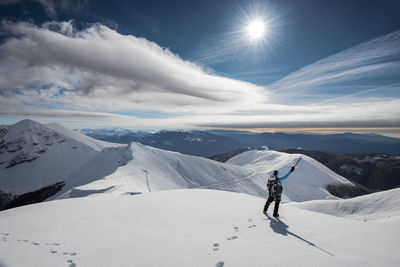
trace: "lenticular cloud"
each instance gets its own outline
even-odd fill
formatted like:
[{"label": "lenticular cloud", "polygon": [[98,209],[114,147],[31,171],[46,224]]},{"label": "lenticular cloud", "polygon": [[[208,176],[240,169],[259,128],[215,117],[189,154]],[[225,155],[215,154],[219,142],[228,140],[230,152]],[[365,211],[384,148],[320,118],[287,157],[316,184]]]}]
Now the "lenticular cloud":
[{"label": "lenticular cloud", "polygon": [[239,102],[244,107],[266,101],[266,91],[264,87],[245,82],[214,75],[200,66],[182,59],[167,49],[145,39],[129,35],[123,35],[101,24],[95,24],[83,29],[77,29],[72,22],[52,22],[38,26],[28,23],[19,23],[3,22],[1,26],[3,33],[12,36],[0,45],[0,89],[4,91],[17,90],[23,94],[28,90],[40,90],[42,95],[46,88],[61,88],[63,92],[50,96],[61,102],[68,96],[80,108],[91,109],[81,100],[88,96],[92,99],[105,97],[118,103],[119,108],[124,107],[153,109],[169,107],[185,111],[217,104],[226,108],[240,109]]}]

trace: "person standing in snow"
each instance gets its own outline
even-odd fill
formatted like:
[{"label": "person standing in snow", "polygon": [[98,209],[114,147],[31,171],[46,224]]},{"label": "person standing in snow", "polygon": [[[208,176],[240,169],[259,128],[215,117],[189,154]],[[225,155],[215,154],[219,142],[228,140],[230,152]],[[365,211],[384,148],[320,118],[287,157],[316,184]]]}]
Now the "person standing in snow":
[{"label": "person standing in snow", "polygon": [[273,173],[268,180],[267,187],[268,187],[269,195],[268,199],[265,204],[263,211],[264,214],[266,214],[269,206],[273,201],[275,201],[275,205],[273,215],[275,217],[279,217],[278,211],[279,209],[279,205],[281,200],[281,196],[283,189],[282,184],[281,182],[289,177],[289,176],[295,169],[294,165],[287,174],[279,178],[278,175],[278,171],[276,170],[275,169]]}]

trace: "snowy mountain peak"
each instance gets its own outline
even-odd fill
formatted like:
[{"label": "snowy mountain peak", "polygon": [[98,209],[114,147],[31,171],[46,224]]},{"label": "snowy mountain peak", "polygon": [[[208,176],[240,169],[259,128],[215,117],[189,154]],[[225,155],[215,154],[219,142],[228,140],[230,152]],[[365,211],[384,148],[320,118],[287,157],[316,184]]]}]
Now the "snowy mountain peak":
[{"label": "snowy mountain peak", "polygon": [[35,143],[40,142],[40,137],[44,137],[48,135],[47,139],[52,139],[51,136],[61,135],[57,133],[44,125],[39,123],[32,120],[27,119],[16,123],[16,124],[7,127],[7,133],[5,137],[5,142],[11,141],[16,139],[23,138],[29,143]]},{"label": "snowy mountain peak", "polygon": [[41,124],[31,120],[24,120],[6,128],[6,132],[4,129],[0,137],[0,165],[4,165],[6,169],[25,162],[30,162],[38,158],[41,154],[46,152],[51,145],[61,143],[66,141],[66,137],[59,133]]},{"label": "snowy mountain peak", "polygon": [[30,119],[25,119],[18,122],[13,125],[14,126],[21,129],[27,129],[32,128],[30,129],[37,128],[38,128],[42,126],[42,124]]},{"label": "snowy mountain peak", "polygon": [[45,125],[28,119],[0,129],[0,190],[7,193],[20,194],[39,189],[43,187],[63,180],[75,170],[90,160],[97,152],[102,150],[105,146],[115,146],[114,144],[98,141],[79,133],[73,131],[58,124],[51,124]]}]

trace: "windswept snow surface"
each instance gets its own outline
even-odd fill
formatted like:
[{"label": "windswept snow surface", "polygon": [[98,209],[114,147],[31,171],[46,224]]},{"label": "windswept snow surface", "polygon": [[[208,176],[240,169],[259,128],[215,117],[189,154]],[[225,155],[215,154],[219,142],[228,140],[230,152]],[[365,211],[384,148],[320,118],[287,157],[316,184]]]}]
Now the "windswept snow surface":
[{"label": "windswept snow surface", "polygon": [[295,203],[282,204],[280,212],[283,218],[277,219],[261,214],[265,200],[245,194],[235,193],[213,190],[200,190],[173,190],[135,195],[113,196],[105,194],[91,197],[60,200],[31,205],[0,212],[0,262],[2,267],[38,266],[42,267],[73,266],[99,267],[120,266],[229,266],[236,267],[251,266],[255,267],[274,266],[398,266],[400,255],[396,252],[399,245],[400,228],[389,225],[355,220],[318,213],[296,207]]},{"label": "windswept snow surface", "polygon": [[23,120],[15,124],[4,128],[0,137],[0,190],[7,193],[20,194],[36,190],[54,183],[64,180],[76,170],[80,168],[88,162],[103,149],[108,146],[118,146],[120,145],[95,140],[82,134],[78,133],[56,124],[46,125],[30,120]]},{"label": "windswept snow surface", "polygon": [[[66,186],[61,191],[49,200],[85,196],[100,193],[105,193],[116,195],[139,192],[151,192],[164,190],[193,188],[204,189],[215,189],[249,194],[255,196],[263,197],[267,196],[266,187],[266,181],[275,168],[284,174],[297,161],[300,155],[283,153],[272,151],[248,151],[233,158],[227,163],[222,163],[199,157],[187,155],[146,146],[139,143],[131,143],[128,147],[109,148],[104,150],[66,180]],[[303,201],[317,199],[337,199],[326,190],[327,185],[333,183],[350,183],[349,181],[333,172],[313,159],[302,155],[302,159],[294,172],[284,183],[284,201]]]},{"label": "windswept snow surface", "polygon": [[124,148],[106,149],[78,171],[67,179],[67,185],[51,199],[85,196],[98,193],[106,193],[114,195],[128,194],[139,192],[150,192],[174,189],[201,188],[207,188],[223,190],[246,193],[257,196],[265,196],[265,174],[255,174],[244,168],[207,159],[145,146],[139,143],[132,143]]},{"label": "windswept snow surface", "polygon": [[369,221],[389,223],[398,227],[400,227],[400,188],[376,193],[345,200],[334,200],[324,201],[318,200],[296,204],[296,206],[304,209],[336,216],[346,217],[354,219]]},{"label": "windswept snow surface", "polygon": [[271,175],[275,169],[279,171],[279,177],[285,175],[301,156],[302,158],[293,173],[287,179],[283,181],[283,185],[284,189],[282,197],[284,201],[305,201],[317,199],[330,199],[335,198],[326,190],[326,186],[333,183],[342,184],[352,184],[350,181],[332,171],[317,161],[307,156],[299,154],[289,154],[281,152],[266,150],[250,150],[242,153],[228,160],[227,163],[240,166],[252,172],[256,175],[267,174]]}]

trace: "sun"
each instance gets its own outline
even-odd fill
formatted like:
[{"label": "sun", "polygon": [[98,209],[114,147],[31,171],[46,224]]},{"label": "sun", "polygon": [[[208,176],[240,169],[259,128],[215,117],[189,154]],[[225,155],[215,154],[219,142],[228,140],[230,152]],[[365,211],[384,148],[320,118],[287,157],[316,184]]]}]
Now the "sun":
[{"label": "sun", "polygon": [[255,19],[251,21],[250,21],[246,29],[247,30],[247,34],[251,41],[252,40],[256,40],[260,39],[265,36],[266,32],[266,23],[263,21],[259,19]]}]

